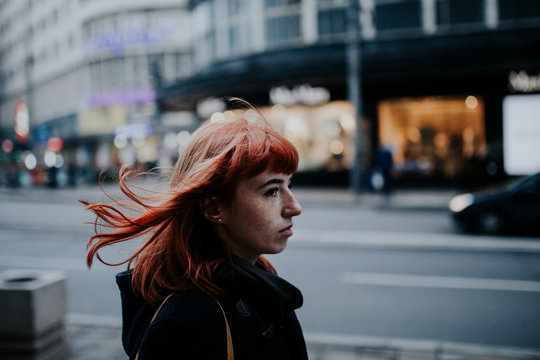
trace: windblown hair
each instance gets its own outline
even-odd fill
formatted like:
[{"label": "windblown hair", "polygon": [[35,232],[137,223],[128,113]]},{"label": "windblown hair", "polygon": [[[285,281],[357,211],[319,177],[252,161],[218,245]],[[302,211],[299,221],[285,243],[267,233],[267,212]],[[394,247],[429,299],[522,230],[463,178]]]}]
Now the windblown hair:
[{"label": "windblown hair", "polygon": [[[230,261],[230,247],[215,234],[210,223],[203,214],[205,203],[215,201],[227,205],[233,200],[237,184],[240,180],[254,177],[267,169],[284,174],[293,174],[297,169],[299,153],[291,143],[266,125],[251,124],[245,118],[214,123],[208,122],[194,132],[188,144],[181,154],[173,173],[170,190],[150,197],[141,196],[132,191],[126,182],[129,172],[122,169],[119,175],[119,187],[130,201],[107,204],[93,204],[83,201],[87,209],[95,213],[95,233],[88,241],[87,263],[90,268],[95,257],[107,265],[133,264],[132,288],[150,304],[158,304],[167,293],[180,290],[197,289],[215,297],[224,296],[223,290],[216,285],[211,276],[224,262]],[[115,264],[105,262],[97,251],[104,247],[136,238],[142,235],[147,237],[142,246],[123,262]],[[269,262],[261,255],[260,259],[268,270],[276,272]],[[110,232],[99,232],[99,225],[108,228]],[[125,211],[139,209],[134,215]],[[151,199],[157,206],[146,203]]]}]

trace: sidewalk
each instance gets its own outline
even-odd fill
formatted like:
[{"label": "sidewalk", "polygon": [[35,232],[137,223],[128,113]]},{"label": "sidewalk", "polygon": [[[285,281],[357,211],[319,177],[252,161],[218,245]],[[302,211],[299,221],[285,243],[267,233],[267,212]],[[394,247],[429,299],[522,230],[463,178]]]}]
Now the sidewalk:
[{"label": "sidewalk", "polygon": [[[309,359],[314,360],[527,360],[540,359],[540,351],[528,351],[520,349],[502,348],[463,344],[447,343],[428,341],[419,341],[400,339],[388,339],[329,334],[316,334],[306,333]],[[99,321],[72,318],[68,317],[66,336],[70,345],[70,355],[67,360],[128,360],[121,346],[121,329],[120,324],[113,321]]]}]

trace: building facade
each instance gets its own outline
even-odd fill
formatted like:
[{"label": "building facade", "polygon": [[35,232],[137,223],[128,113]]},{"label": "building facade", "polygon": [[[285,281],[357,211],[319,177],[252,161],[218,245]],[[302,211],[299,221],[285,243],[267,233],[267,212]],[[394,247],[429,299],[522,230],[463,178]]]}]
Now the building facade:
[{"label": "building facade", "polygon": [[[172,165],[190,134],[203,121],[236,116],[225,97],[240,97],[257,106],[274,127],[292,141],[301,153],[299,179],[309,183],[347,185],[349,169],[358,164],[364,178],[373,170],[376,149],[383,146],[392,152],[396,175],[401,182],[470,185],[509,176],[540,171],[540,147],[540,99],[540,4],[535,0],[157,0],[151,2],[136,0],[0,0],[0,132],[4,180],[26,184],[95,178],[95,169],[116,168],[121,164]],[[361,96],[352,100],[349,89],[358,83]],[[361,116],[355,113],[354,101],[361,103]],[[9,176],[24,173],[25,179]],[[357,77],[349,70],[358,67]],[[80,175],[65,177],[74,171]]]},{"label": "building facade", "polygon": [[3,0],[0,5],[0,132],[3,144],[2,158],[5,181],[22,185],[47,183],[54,185],[93,179],[97,168],[116,167],[120,164],[155,163],[159,157],[156,133],[161,128],[155,121],[155,105],[156,89],[162,81],[176,81],[191,74],[190,19],[186,2],[175,0],[159,0],[150,2],[137,0],[106,1],[102,0],[28,0],[23,1]]},{"label": "building facade", "polygon": [[[365,175],[373,168],[373,154],[379,146],[392,150],[397,177],[403,182],[444,183],[468,186],[510,175],[519,175],[540,170],[540,160],[531,160],[539,142],[539,116],[524,119],[518,111],[503,117],[511,109],[529,109],[528,113],[540,113],[537,84],[540,68],[540,3],[532,0],[231,0],[190,1],[194,30],[193,36],[194,74],[190,78],[163,86],[157,95],[165,110],[197,109],[199,105],[230,95],[242,97],[260,107],[271,122],[296,144],[301,153],[301,170],[345,184],[348,176],[327,178],[329,174],[348,171],[354,164],[355,113],[348,96],[349,76],[350,23],[351,13],[360,42],[357,63],[360,69],[362,115],[362,168]],[[519,129],[524,127],[526,134],[519,134]]]}]

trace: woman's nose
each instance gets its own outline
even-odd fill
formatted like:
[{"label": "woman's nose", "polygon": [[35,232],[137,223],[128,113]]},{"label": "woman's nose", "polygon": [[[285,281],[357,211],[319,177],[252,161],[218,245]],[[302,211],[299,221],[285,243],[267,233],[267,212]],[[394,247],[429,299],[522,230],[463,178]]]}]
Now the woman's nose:
[{"label": "woman's nose", "polygon": [[285,217],[291,217],[300,215],[302,212],[302,208],[300,204],[298,202],[293,194],[289,191],[283,211]]}]

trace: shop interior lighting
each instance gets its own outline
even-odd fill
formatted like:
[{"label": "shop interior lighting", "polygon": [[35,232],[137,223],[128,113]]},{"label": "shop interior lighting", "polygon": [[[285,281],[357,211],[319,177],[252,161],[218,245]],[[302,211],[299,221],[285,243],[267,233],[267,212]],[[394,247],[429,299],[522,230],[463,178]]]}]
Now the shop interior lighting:
[{"label": "shop interior lighting", "polygon": [[48,150],[44,152],[44,162],[47,167],[51,167],[55,166],[56,162],[56,154],[54,151]]},{"label": "shop interior lighting", "polygon": [[339,122],[344,130],[348,132],[351,132],[355,130],[356,126],[355,121],[352,115],[348,114],[342,114],[340,117]]},{"label": "shop interior lighting", "polygon": [[273,106],[271,110],[271,116],[274,118],[279,119],[283,118],[286,114],[287,110],[283,105],[277,104]]},{"label": "shop interior lighting", "polygon": [[119,135],[116,135],[113,141],[114,144],[116,148],[121,149],[125,148],[127,144],[127,138],[126,136],[122,134],[117,134]]},{"label": "shop interior lighting", "polygon": [[339,155],[343,153],[344,147],[344,145],[342,141],[335,139],[331,141],[330,144],[329,149],[330,147],[330,152],[335,155]]},{"label": "shop interior lighting", "polygon": [[178,133],[176,136],[176,140],[179,145],[183,146],[187,145],[188,142],[191,136],[191,134],[190,132],[186,130],[183,130],[179,132]]},{"label": "shop interior lighting", "polygon": [[144,135],[140,133],[135,133],[132,139],[132,142],[135,147],[140,147],[144,146],[145,142],[145,137]]},{"label": "shop interior lighting", "polygon": [[169,149],[175,149],[178,145],[177,138],[177,134],[173,132],[168,132],[164,135],[163,142],[165,147]]},{"label": "shop interior lighting", "polygon": [[24,163],[26,167],[28,170],[32,170],[36,168],[37,164],[37,160],[35,155],[32,153],[28,152],[25,156],[24,159]]},{"label": "shop interior lighting", "polygon": [[465,105],[470,109],[476,109],[478,105],[478,99],[474,96],[468,96],[465,100]]},{"label": "shop interior lighting", "polygon": [[64,164],[64,159],[62,155],[60,154],[56,154],[55,158],[55,162],[54,166],[57,168],[61,168]]},{"label": "shop interior lighting", "polygon": [[224,121],[225,119],[225,117],[223,113],[219,112],[216,112],[211,115],[210,120],[211,123],[215,123],[217,122]]}]

